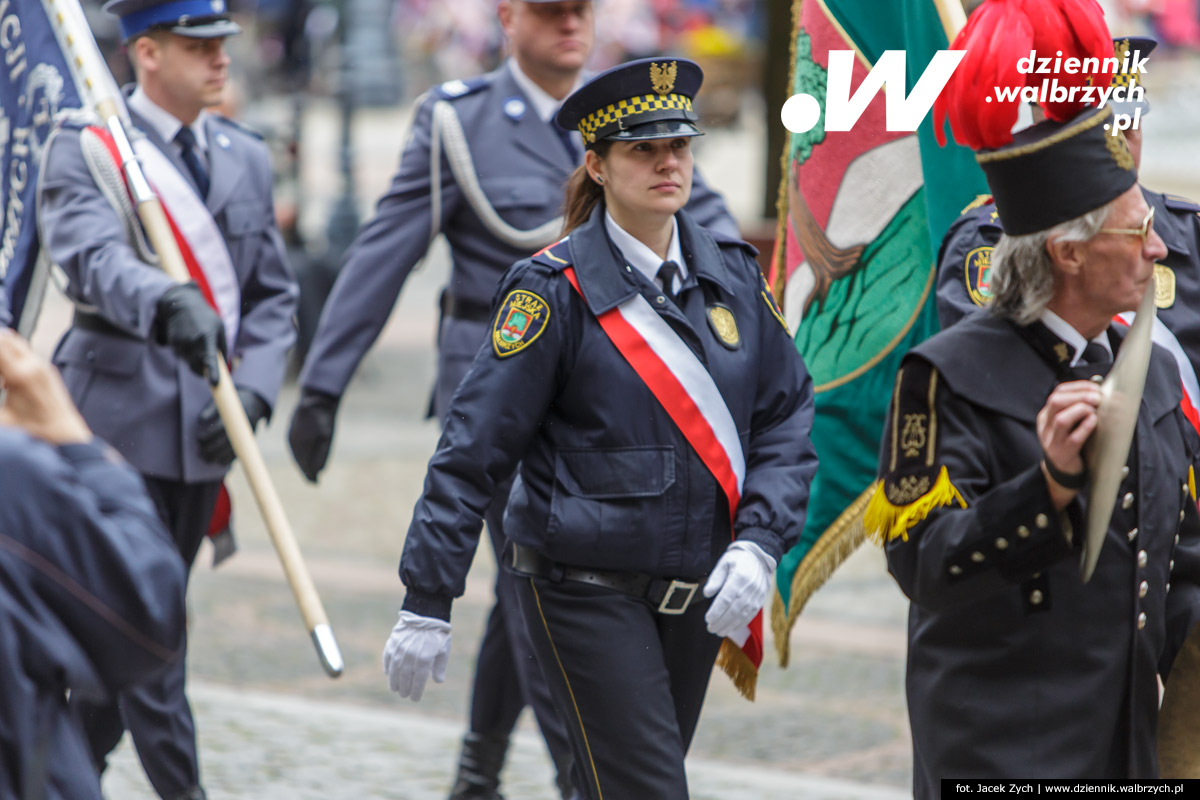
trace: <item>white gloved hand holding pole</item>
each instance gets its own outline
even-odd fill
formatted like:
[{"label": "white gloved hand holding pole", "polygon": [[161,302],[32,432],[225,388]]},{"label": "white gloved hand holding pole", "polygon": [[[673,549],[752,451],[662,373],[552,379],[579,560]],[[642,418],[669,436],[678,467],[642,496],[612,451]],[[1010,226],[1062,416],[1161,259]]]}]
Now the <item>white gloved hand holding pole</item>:
[{"label": "white gloved hand holding pole", "polygon": [[427,680],[431,675],[435,683],[444,682],[451,641],[451,623],[439,619],[422,616],[402,610],[383,651],[383,662],[391,690],[416,702],[420,700]]},{"label": "white gloved hand holding pole", "polygon": [[703,589],[705,597],[716,597],[705,617],[709,632],[721,637],[727,637],[747,627],[766,601],[777,562],[757,545],[748,541],[734,541],[716,564]]}]

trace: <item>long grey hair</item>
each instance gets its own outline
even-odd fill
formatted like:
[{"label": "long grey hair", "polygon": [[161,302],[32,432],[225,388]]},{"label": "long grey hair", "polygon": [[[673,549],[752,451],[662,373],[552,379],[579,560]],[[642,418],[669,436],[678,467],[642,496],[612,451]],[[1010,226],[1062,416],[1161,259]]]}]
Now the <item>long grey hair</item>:
[{"label": "long grey hair", "polygon": [[1053,296],[1055,288],[1055,274],[1052,260],[1046,245],[1051,237],[1057,235],[1059,240],[1085,242],[1097,235],[1114,204],[1115,200],[1076,218],[1042,231],[1018,236],[1003,235],[993,252],[991,276],[993,295],[990,306],[993,313],[1011,319],[1020,325],[1027,325],[1038,319]]}]

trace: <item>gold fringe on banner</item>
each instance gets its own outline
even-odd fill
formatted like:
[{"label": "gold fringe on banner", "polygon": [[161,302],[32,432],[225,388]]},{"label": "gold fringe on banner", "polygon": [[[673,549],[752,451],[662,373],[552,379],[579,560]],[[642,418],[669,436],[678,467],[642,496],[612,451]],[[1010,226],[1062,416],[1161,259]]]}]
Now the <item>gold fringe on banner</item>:
[{"label": "gold fringe on banner", "polygon": [[758,669],[740,648],[726,637],[722,642],[716,663],[731,679],[738,690],[747,700],[754,701],[755,697]]},{"label": "gold fringe on banner", "polygon": [[792,578],[789,606],[785,611],[780,593],[775,591],[771,613],[771,624],[777,654],[781,668],[788,666],[790,658],[790,634],[795,621],[813,594],[828,581],[834,572],[858,547],[864,539],[863,515],[878,482],[874,482],[824,531],[798,566]]}]

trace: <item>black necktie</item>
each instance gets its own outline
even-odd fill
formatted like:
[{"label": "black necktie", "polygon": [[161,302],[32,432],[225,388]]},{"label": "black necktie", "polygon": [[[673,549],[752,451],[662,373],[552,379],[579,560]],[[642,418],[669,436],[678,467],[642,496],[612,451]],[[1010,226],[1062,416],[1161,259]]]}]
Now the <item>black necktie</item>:
[{"label": "black necktie", "polygon": [[1105,365],[1111,362],[1112,358],[1108,350],[1101,345],[1095,342],[1089,342],[1086,346],[1081,356],[1080,364],[1096,365]]},{"label": "black necktie", "polygon": [[562,127],[555,120],[551,120],[551,127],[559,138],[567,152],[571,160],[572,164],[579,164],[581,160],[581,155],[569,130]]},{"label": "black necktie", "polygon": [[175,137],[175,141],[180,147],[182,158],[195,182],[201,197],[206,199],[210,185],[208,173],[200,159],[196,147],[196,140],[193,132],[189,127],[183,126]]},{"label": "black necktie", "polygon": [[679,266],[673,261],[668,260],[662,263],[657,272],[657,277],[662,283],[663,290],[667,297],[676,303],[678,298],[674,288],[674,281],[679,272]]}]

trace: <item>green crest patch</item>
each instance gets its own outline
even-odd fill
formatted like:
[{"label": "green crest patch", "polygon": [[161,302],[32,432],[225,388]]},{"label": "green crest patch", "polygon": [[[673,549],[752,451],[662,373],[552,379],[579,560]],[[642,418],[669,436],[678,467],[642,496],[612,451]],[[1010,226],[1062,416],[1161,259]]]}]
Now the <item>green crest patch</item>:
[{"label": "green crest patch", "polygon": [[492,340],[496,355],[502,358],[513,355],[533,343],[545,329],[550,313],[549,307],[545,300],[531,292],[523,290],[514,290],[508,294],[501,306],[494,324]]}]

